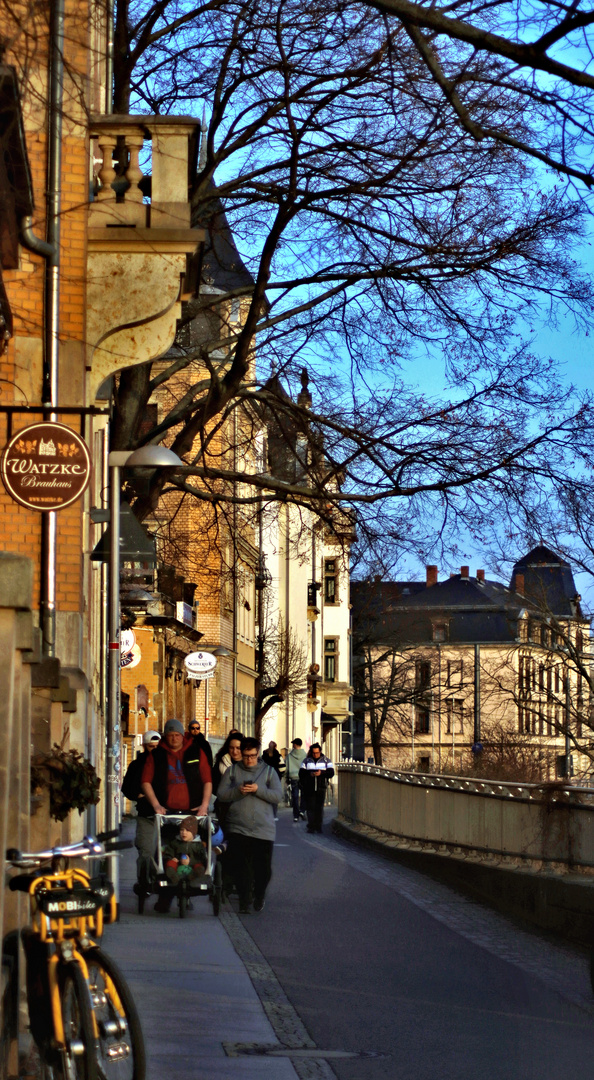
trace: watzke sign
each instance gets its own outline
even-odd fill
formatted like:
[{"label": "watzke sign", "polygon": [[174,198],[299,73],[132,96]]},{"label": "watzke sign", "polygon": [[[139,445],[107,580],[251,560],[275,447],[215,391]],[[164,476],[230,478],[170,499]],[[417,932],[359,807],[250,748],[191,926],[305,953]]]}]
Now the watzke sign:
[{"label": "watzke sign", "polygon": [[4,449],[0,465],[4,484],[10,496],[26,508],[41,511],[51,511],[64,509],[80,497],[89,483],[91,472],[90,454],[85,442],[79,435],[64,425],[53,422],[40,422],[24,429],[14,436]]}]

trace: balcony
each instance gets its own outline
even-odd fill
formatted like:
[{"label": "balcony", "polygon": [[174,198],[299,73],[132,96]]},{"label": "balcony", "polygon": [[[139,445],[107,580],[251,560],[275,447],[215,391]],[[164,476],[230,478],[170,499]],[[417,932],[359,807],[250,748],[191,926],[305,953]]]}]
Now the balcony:
[{"label": "balcony", "polygon": [[[104,380],[123,367],[148,362],[164,354],[173,342],[179,317],[187,258],[204,238],[204,229],[190,229],[190,187],[196,168],[199,121],[189,117],[164,116],[112,115],[91,118],[89,133],[95,147],[99,188],[88,210],[88,245],[87,334],[91,400]],[[114,161],[114,155],[125,164],[125,175],[117,177]]]}]

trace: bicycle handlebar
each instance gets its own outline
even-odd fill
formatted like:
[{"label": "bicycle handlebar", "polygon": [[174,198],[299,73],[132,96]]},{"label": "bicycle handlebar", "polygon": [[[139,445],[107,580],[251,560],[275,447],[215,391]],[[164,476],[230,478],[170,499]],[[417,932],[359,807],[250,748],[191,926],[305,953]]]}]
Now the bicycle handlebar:
[{"label": "bicycle handlebar", "polygon": [[[6,862],[16,868],[30,868],[59,857],[70,858],[80,858],[84,860],[115,857],[117,852],[133,846],[131,841],[122,841],[104,844],[87,835],[82,841],[69,845],[57,846],[52,849],[40,852],[30,853],[18,851],[17,849],[7,849],[6,854]],[[102,834],[107,840],[108,836],[120,834],[116,833]]]}]

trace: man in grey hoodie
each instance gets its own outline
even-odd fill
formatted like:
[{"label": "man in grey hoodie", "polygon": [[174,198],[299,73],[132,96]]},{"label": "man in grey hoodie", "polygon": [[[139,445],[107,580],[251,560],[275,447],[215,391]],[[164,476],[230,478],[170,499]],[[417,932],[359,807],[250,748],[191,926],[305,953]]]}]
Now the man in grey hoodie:
[{"label": "man in grey hoodie", "polygon": [[217,793],[218,801],[230,804],[224,825],[229,844],[227,856],[238,891],[240,913],[249,914],[252,900],[254,912],[261,912],[264,906],[266,889],[271,877],[272,852],[276,833],[275,813],[282,796],[282,787],[277,772],[259,759],[260,744],[255,738],[247,737],[241,741],[242,764],[233,763],[221,779]]},{"label": "man in grey hoodie", "polygon": [[299,769],[306,756],[305,752],[302,748],[302,741],[299,737],[292,740],[292,749],[286,757],[286,779],[287,783],[290,787],[293,813],[293,821],[298,822],[300,818],[305,819],[303,796],[300,787]]}]

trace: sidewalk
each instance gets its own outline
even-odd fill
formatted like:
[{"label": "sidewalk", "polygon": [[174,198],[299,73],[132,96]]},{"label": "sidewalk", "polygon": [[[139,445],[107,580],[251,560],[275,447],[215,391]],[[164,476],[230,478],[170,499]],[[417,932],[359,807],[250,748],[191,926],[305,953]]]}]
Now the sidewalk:
[{"label": "sidewalk", "polygon": [[[138,915],[132,887],[136,877],[136,850],[124,852],[120,864],[121,886],[120,923],[106,927],[103,945],[122,970],[134,996],[142,1024],[147,1052],[147,1080],[188,1080],[198,1074],[201,1080],[256,1080],[297,1080],[298,1075],[288,1057],[228,1056],[224,1044],[281,1045],[244,964],[235,951],[225,925],[237,940],[248,937],[239,919],[226,904],[222,920],[214,917],[208,898],[198,897],[184,920],[179,919],[175,902],[169,915],[155,914],[153,898],[148,899],[143,917]],[[135,827],[125,824],[124,839],[133,838]],[[303,1030],[294,1046],[310,1041]]]}]

